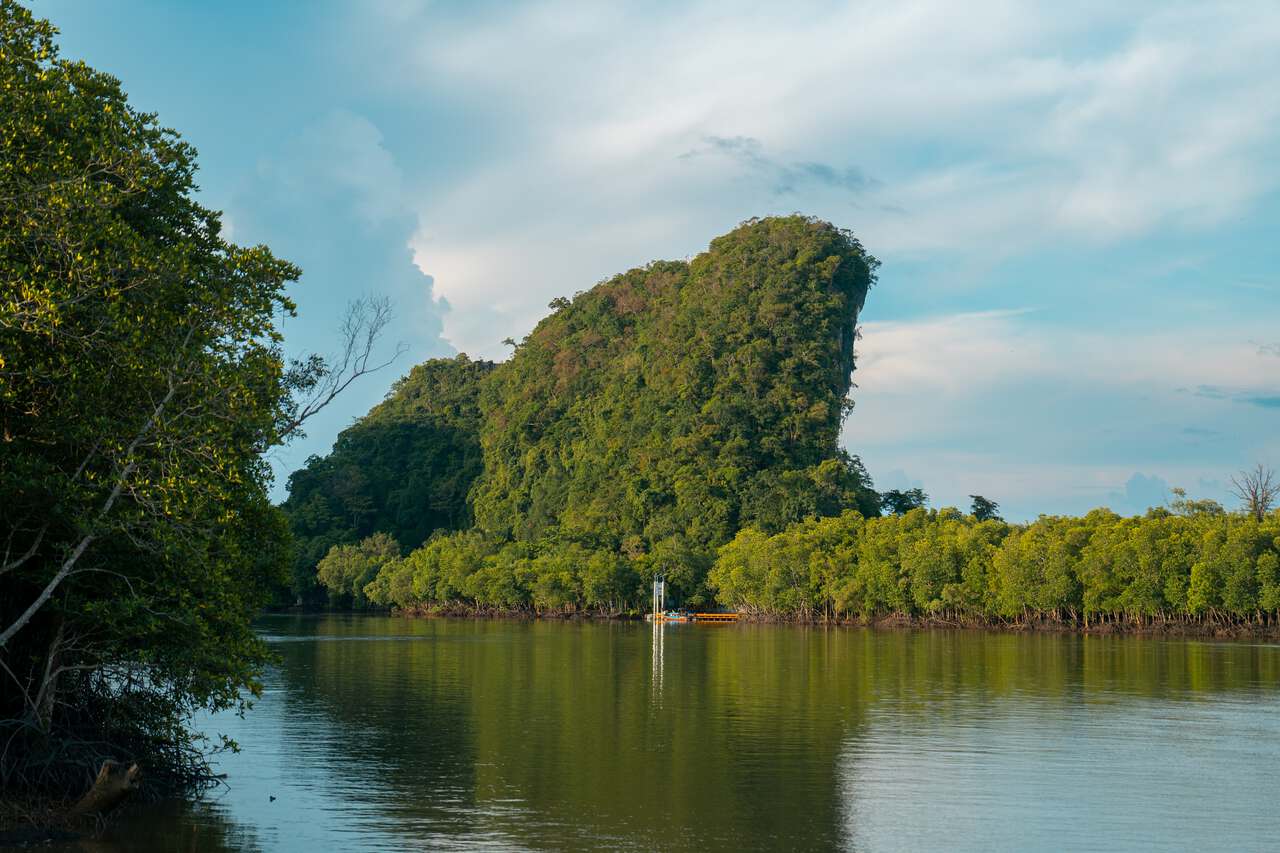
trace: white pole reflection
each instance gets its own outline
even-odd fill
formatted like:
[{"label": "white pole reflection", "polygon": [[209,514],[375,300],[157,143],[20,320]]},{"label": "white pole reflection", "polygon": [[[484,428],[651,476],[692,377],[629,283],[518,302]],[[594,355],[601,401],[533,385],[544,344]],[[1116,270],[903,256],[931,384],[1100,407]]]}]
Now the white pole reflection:
[{"label": "white pole reflection", "polygon": [[663,678],[665,624],[656,618],[652,623],[652,649],[651,653],[652,665],[652,691],[655,701],[660,700]]}]

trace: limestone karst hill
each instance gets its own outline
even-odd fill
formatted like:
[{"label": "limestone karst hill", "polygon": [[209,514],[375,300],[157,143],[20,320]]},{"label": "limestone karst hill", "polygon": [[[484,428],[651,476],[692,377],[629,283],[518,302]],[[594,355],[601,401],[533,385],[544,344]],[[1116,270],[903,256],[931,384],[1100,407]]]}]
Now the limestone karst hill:
[{"label": "limestone karst hill", "polygon": [[[397,384],[388,400],[341,437],[332,454],[293,476],[288,508],[305,543],[322,535],[326,546],[381,530],[400,536],[405,549],[419,546],[423,529],[404,497],[411,491],[422,504],[420,518],[439,519],[439,528],[467,531],[470,558],[507,548],[510,557],[527,561],[552,552],[600,555],[625,563],[637,577],[661,568],[690,593],[698,587],[715,550],[746,524],[775,531],[798,519],[856,508],[875,514],[874,496],[859,462],[837,448],[838,433],[849,408],[856,320],[879,265],[850,233],[809,217],[793,216],[751,220],[712,242],[708,250],[689,261],[659,261],[631,270],[551,305],[553,311],[496,367],[462,358],[426,363]],[[382,466],[368,465],[374,424],[387,421],[387,408],[400,412],[401,446],[452,449]],[[370,520],[325,531],[303,508],[325,503],[327,518]],[[425,497],[437,477],[452,478],[446,493],[463,504],[449,510]],[[474,427],[473,443],[459,432],[451,442],[405,437],[416,431],[425,436]],[[428,381],[449,375],[444,402],[435,405]],[[385,469],[396,478],[392,488],[369,481]],[[570,597],[581,597],[580,580],[562,579]],[[456,477],[475,476],[468,492]],[[313,543],[302,559],[319,557]],[[463,413],[450,419],[437,409]]]}]

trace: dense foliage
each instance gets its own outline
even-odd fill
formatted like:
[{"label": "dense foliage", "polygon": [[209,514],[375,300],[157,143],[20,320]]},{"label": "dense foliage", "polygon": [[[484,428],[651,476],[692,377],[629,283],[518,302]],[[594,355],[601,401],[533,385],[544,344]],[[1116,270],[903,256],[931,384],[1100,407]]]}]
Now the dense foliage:
[{"label": "dense foliage", "polygon": [[193,201],[194,151],[172,132],[130,106],[116,79],[58,57],[53,28],[10,0],[0,0],[0,543],[0,790],[80,790],[104,757],[144,763],[150,781],[190,779],[204,767],[185,727],[193,709],[234,707],[252,689],[266,650],[248,624],[285,573],[289,541],[283,517],[267,500],[264,452],[306,419],[296,400],[330,372],[321,359],[286,368],[274,320],[293,309],[283,290],[299,271],[262,247],[242,248],[223,240],[218,215]]},{"label": "dense foliage", "polygon": [[[803,518],[837,514],[850,508],[877,513],[878,499],[860,462],[837,448],[839,428],[848,409],[856,320],[878,265],[851,235],[817,220],[797,216],[752,220],[719,239],[691,262],[658,262],[624,273],[568,300],[561,300],[506,361],[480,382],[479,437],[484,466],[470,493],[476,523],[468,532],[436,536],[404,560],[390,563],[368,593],[379,604],[453,603],[498,608],[621,610],[638,605],[649,578],[663,572],[676,595],[694,603],[707,600],[704,578],[718,548],[746,524],[775,531]],[[401,535],[400,542],[411,546],[422,540]]]},{"label": "dense foliage", "polygon": [[954,510],[913,509],[904,514],[868,519],[853,511],[834,518],[808,520],[772,536],[749,528],[722,548],[709,577],[721,604],[764,618],[869,619],[893,615],[979,622],[1047,620],[1089,624],[1276,622],[1280,617],[1280,513],[1259,521],[1250,514],[1228,514],[1214,503],[1178,500],[1171,509],[1157,508],[1140,517],[1122,517],[1102,508],[1082,517],[1043,517],[1028,525],[1011,525],[996,519],[981,520]]},{"label": "dense foliage", "polygon": [[483,439],[485,469],[474,494],[477,527],[487,532],[527,543],[555,537],[606,550],[649,553],[667,545],[701,551],[725,541],[744,523],[772,528],[858,500],[862,473],[836,450],[838,433],[848,405],[856,316],[871,285],[875,263],[852,236],[824,223],[800,217],[755,220],[712,242],[709,250],[689,262],[661,262],[625,273],[567,301],[535,328],[485,387]]},{"label": "dense foliage", "polygon": [[400,545],[394,538],[383,532],[378,532],[354,545],[334,545],[320,561],[317,567],[317,574],[319,582],[337,595],[347,598],[357,607],[365,603],[365,588],[375,577],[384,565],[400,556]]},{"label": "dense foliage", "polygon": [[[492,363],[459,356],[454,359],[436,359],[417,366],[393,386],[386,399],[339,436],[329,456],[312,458],[289,478],[289,499],[283,504],[296,540],[291,595],[296,601],[315,601],[318,563],[333,547],[354,543],[379,531],[413,547],[438,530],[458,530],[471,526],[471,515],[467,495],[481,468],[478,397],[480,382],[492,370]],[[353,590],[341,586],[328,588],[348,597]]]}]

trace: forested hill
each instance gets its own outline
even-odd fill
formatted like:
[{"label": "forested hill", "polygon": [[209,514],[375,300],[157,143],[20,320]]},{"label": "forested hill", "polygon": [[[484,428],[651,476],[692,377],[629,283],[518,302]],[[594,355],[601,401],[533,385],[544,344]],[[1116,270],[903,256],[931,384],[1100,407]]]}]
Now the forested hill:
[{"label": "forested hill", "polygon": [[407,545],[419,544],[435,531],[461,529],[471,525],[467,495],[481,468],[478,394],[480,381],[492,371],[493,362],[470,360],[463,354],[454,359],[435,359],[419,365],[395,383],[384,400],[339,436],[329,456],[312,458],[289,478],[289,496],[283,507],[290,520],[295,539],[293,594],[308,599],[316,592],[316,565],[332,546],[357,541],[380,531]]},{"label": "forested hill", "polygon": [[825,223],[794,217],[753,221],[716,240],[692,262],[659,262],[623,274],[555,306],[486,385],[483,398],[484,470],[474,492],[477,527],[491,535],[528,541],[554,537],[603,548],[652,553],[666,547],[704,549],[727,540],[744,523],[776,528],[833,504],[856,500],[857,477],[837,451],[837,440],[850,386],[856,317],[871,283],[875,264],[852,237]]},{"label": "forested hill", "polygon": [[[434,505],[394,489],[413,476],[428,484],[442,473],[370,436],[371,426],[384,420],[378,408],[341,438],[333,454],[293,476],[287,508],[305,545],[299,564],[314,564],[329,544],[352,541],[377,530],[393,533],[402,549],[415,548],[434,528],[458,529],[457,519],[474,517],[472,530],[435,540],[386,571],[374,595],[384,601],[454,600],[499,606],[615,606],[637,599],[651,574],[662,570],[682,593],[699,600],[715,550],[747,525],[773,532],[806,517],[834,515],[850,507],[874,516],[877,498],[859,462],[838,449],[837,440],[849,403],[856,320],[879,265],[850,233],[813,219],[794,216],[752,220],[718,239],[692,261],[663,261],[626,272],[572,298],[553,301],[553,310],[496,369],[473,369],[467,389],[478,389],[478,419],[448,426],[475,424],[483,461],[466,505],[442,516]],[[326,581],[359,597],[387,548],[340,550],[325,570]],[[370,481],[389,475],[395,486],[353,485],[336,471],[354,462],[353,448],[376,445],[382,463],[356,465]],[[368,495],[373,505],[363,511],[341,495]],[[607,578],[588,583],[580,574],[589,563]],[[434,418],[415,421],[414,430],[436,429]],[[414,383],[411,375],[383,407]],[[438,361],[414,370],[444,370]]]}]

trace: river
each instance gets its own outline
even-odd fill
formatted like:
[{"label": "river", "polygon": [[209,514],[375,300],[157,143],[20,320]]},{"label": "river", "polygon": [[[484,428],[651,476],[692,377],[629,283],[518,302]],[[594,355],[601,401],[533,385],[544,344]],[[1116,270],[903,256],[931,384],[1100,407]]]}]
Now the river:
[{"label": "river", "polygon": [[259,624],[281,661],[266,674],[264,696],[243,719],[225,714],[201,722],[238,740],[243,751],[218,759],[228,782],[195,805],[135,808],[93,850],[269,851],[491,849],[990,851],[994,850],[1280,850],[1280,646],[1124,637],[748,625],[709,626],[603,622],[416,620],[366,616],[272,617]]}]

